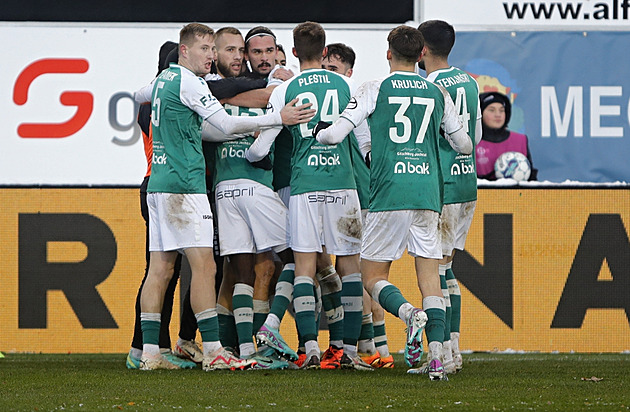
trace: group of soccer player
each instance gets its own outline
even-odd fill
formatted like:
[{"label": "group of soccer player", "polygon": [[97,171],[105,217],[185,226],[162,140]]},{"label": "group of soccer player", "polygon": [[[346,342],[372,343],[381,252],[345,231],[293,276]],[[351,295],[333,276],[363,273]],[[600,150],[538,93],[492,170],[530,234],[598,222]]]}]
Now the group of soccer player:
[{"label": "group of soccer player", "polygon": [[[459,346],[459,290],[451,268],[454,249],[463,249],[476,204],[476,180],[473,152],[481,133],[477,82],[464,72],[448,65],[447,59],[456,38],[452,27],[444,21],[425,21],[418,29],[399,25],[388,35],[390,74],[355,88],[351,78],[355,52],[343,44],[326,45],[324,28],[313,22],[300,23],[293,31],[293,54],[299,59],[300,73],[296,75],[276,63],[277,45],[273,31],[259,25],[244,36],[232,26],[215,31],[202,24],[192,23],[181,29],[176,60],[146,87],[135,93],[137,102],[151,102],[151,172],[147,187],[149,266],[139,294],[139,322],[142,334],[142,350],[131,351],[127,363],[144,370],[190,368],[194,363],[175,362],[159,339],[164,305],[179,253],[186,255],[191,267],[190,306],[203,341],[201,350],[191,338],[178,340],[174,354],[202,364],[204,370],[227,369],[342,368],[369,371],[379,367],[394,367],[385,334],[383,309],[400,318],[407,325],[405,355],[410,373],[426,374],[433,380],[442,380],[463,366]],[[418,285],[423,297],[422,309],[414,307],[388,279],[391,263],[401,257],[405,249],[414,257]],[[292,303],[299,340],[298,354],[292,350],[279,333],[281,321]],[[220,288],[215,286],[213,203],[220,255],[223,259]],[[318,339],[320,312],[329,327],[328,348],[322,355]],[[428,342],[427,361],[422,364],[424,330]],[[417,64],[427,72],[427,80],[416,73]],[[206,172],[213,176],[207,188]]]}]

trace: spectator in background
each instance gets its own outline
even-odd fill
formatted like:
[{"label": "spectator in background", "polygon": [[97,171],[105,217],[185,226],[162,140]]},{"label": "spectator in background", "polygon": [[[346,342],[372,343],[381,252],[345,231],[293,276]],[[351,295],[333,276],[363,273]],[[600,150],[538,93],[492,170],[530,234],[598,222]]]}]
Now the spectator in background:
[{"label": "spectator in background", "polygon": [[482,113],[482,139],[476,147],[476,162],[478,179],[496,180],[494,165],[498,157],[505,152],[514,151],[524,154],[530,162],[531,168],[531,174],[528,180],[537,180],[537,170],[533,166],[531,155],[528,145],[528,139],[526,135],[514,132],[507,129],[511,114],[511,104],[508,97],[498,92],[488,92],[480,94],[480,105]]},{"label": "spectator in background", "polygon": [[277,44],[277,51],[276,60],[275,58],[276,63],[282,66],[286,66],[286,54],[284,49],[282,45],[281,44]]}]

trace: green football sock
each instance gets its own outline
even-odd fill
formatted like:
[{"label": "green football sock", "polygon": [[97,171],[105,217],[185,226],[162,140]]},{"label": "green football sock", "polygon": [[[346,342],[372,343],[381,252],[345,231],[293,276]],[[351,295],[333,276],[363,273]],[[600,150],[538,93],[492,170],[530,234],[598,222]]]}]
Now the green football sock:
[{"label": "green football sock", "polygon": [[340,278],[335,269],[331,267],[324,270],[327,272],[322,271],[317,274],[319,283],[321,288],[322,298],[322,306],[325,313],[329,331],[330,342],[335,343],[341,347],[344,337],[344,312],[342,304],[342,283]]},{"label": "green football sock", "polygon": [[423,309],[428,316],[428,320],[425,329],[426,336],[429,343],[435,341],[442,343],[444,339],[444,333],[446,312],[444,298],[435,296],[429,296],[423,299]]},{"label": "green football sock", "polygon": [[450,336],[451,312],[452,312],[451,307],[449,293],[445,275],[440,274],[440,283],[442,292],[445,302],[445,321],[444,336],[443,340],[446,341],[450,340]]},{"label": "green football sock", "polygon": [[198,328],[202,338],[203,342],[220,342],[219,331],[219,325],[216,308],[210,308],[199,313],[195,313],[195,317],[197,320]]},{"label": "green football sock", "polygon": [[220,340],[223,347],[227,347],[236,349],[238,346],[238,336],[235,322],[233,313],[221,305],[217,305],[217,313],[219,326],[220,336]]},{"label": "green football sock", "polygon": [[372,292],[372,296],[383,308],[394,316],[399,317],[399,309],[403,304],[408,303],[398,288],[389,282],[384,280],[376,282]]},{"label": "green football sock", "polygon": [[353,273],[342,278],[342,284],[341,301],[343,306],[344,316],[343,325],[344,323],[344,330],[343,341],[344,345],[356,346],[361,332],[363,309],[363,285],[360,273]]},{"label": "green football sock", "polygon": [[457,281],[451,268],[448,268],[446,272],[446,279],[448,287],[451,303],[451,321],[450,328],[451,332],[460,332],[461,310],[461,292]]},{"label": "green football sock", "polygon": [[266,318],[270,311],[269,305],[269,301],[257,300],[253,300],[253,335],[261,328],[264,323]]},{"label": "green football sock", "polygon": [[295,268],[295,264],[288,264],[284,266],[276,284],[274,298],[270,309],[270,313],[276,315],[281,322],[293,298],[294,288]]},{"label": "green football sock", "polygon": [[244,348],[242,345],[247,345],[248,348],[253,346],[253,295],[254,289],[252,286],[242,283],[236,283],[234,289],[232,301],[234,317],[238,336],[239,348],[240,346],[242,352]]},{"label": "green football sock", "polygon": [[159,334],[161,322],[161,313],[146,313],[142,312],[141,315],[141,328],[142,332],[143,344],[159,345]]},{"label": "green football sock", "polygon": [[304,342],[317,340],[317,333],[315,317],[315,300],[313,288],[314,283],[312,279],[307,276],[296,276],[294,286],[294,299],[293,301],[297,326],[300,333],[301,337]]}]

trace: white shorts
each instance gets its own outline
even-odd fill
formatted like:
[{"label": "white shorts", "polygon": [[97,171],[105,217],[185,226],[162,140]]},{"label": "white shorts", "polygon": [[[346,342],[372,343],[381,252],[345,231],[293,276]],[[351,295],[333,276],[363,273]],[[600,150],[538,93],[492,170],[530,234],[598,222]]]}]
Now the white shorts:
[{"label": "white shorts", "polygon": [[215,192],[219,237],[220,254],[223,256],[241,253],[259,253],[272,249],[278,253],[288,247],[288,210],[279,197],[273,190],[266,186],[254,181],[244,179],[221,181],[217,186]]},{"label": "white shorts", "polygon": [[213,247],[213,220],[209,202],[206,194],[181,194],[159,193],[147,193],[147,201],[149,212],[149,251],[182,251],[187,248],[196,247]]},{"label": "white shorts", "polygon": [[322,245],[326,245],[327,253],[342,256],[352,255],[360,253],[362,228],[360,204],[356,190],[351,189],[309,192],[291,196],[289,209],[290,221],[290,245],[293,250],[299,252],[323,252]]},{"label": "white shorts", "polygon": [[439,213],[429,210],[398,210],[396,211],[368,212],[365,222],[361,257],[371,261],[386,262],[398,260],[406,248],[411,256],[435,259],[441,259],[442,255],[438,229]]},{"label": "white shorts", "polygon": [[440,217],[439,229],[442,247],[442,252],[443,256],[451,256],[454,249],[463,250],[466,242],[467,235],[470,229],[476,206],[476,200],[469,202],[443,205],[442,213]]}]

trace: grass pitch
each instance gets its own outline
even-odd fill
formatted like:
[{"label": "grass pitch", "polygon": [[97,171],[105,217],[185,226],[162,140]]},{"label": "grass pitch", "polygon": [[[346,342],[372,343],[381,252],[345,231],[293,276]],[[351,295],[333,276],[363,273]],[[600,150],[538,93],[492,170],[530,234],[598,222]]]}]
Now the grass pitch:
[{"label": "grass pitch", "polygon": [[141,411],[194,410],[276,411],[301,409],[320,410],[456,410],[460,411],[503,410],[617,411],[630,409],[630,354],[504,354],[475,353],[464,356],[464,370],[451,376],[449,382],[430,382],[426,376],[408,375],[401,355],[397,355],[395,369],[370,372],[346,371],[224,371],[207,373],[199,370],[141,372],[125,369],[125,355],[59,355],[7,354],[0,361],[0,410],[46,411],[51,410],[137,410]]}]

